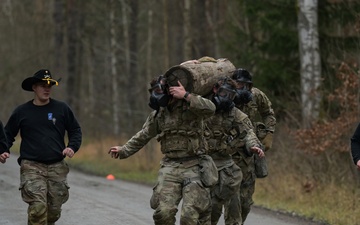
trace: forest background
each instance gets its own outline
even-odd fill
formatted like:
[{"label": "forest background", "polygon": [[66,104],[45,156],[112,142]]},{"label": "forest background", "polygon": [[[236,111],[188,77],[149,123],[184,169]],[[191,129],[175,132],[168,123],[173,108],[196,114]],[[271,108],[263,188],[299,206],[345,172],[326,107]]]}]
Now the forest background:
[{"label": "forest background", "polygon": [[303,216],[329,224],[344,225],[360,224],[360,176],[351,159],[349,151],[350,138],[359,122],[360,2],[355,0],[320,0],[316,1],[292,0],[145,0],[0,0],[0,80],[1,96],[0,118],[5,124],[14,107],[33,98],[31,93],[21,90],[21,81],[43,67],[49,69],[55,79],[62,78],[59,87],[53,87],[53,97],[67,102],[74,110],[83,128],[84,140],[81,151],[69,162],[78,168],[101,175],[111,173],[120,178],[153,184],[161,155],[158,144],[153,140],[136,155],[124,161],[111,160],[107,152],[110,146],[123,144],[140,129],[151,110],[148,106],[150,80],[184,61],[209,56],[216,58],[227,58],[237,67],[245,68],[252,73],[255,86],[265,92],[272,102],[277,121],[273,148],[267,154],[270,174],[266,179],[257,179],[255,205]]}]

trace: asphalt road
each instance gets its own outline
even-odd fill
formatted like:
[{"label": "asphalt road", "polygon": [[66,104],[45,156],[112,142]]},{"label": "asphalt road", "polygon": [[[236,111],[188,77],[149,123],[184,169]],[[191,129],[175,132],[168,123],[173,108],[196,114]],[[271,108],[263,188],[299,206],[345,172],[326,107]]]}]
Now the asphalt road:
[{"label": "asphalt road", "polygon": [[[120,180],[107,180],[106,178],[85,174],[71,169],[68,179],[70,187],[70,199],[63,206],[62,216],[56,224],[59,225],[97,225],[101,224],[124,225],[146,225],[153,224],[152,215],[153,211],[149,205],[149,201],[152,191],[152,187],[127,182]],[[16,156],[12,155],[10,159],[4,164],[0,164],[0,225],[23,225],[27,224],[27,204],[22,201],[18,188],[19,184],[19,166],[16,161]],[[313,223],[299,218],[255,207],[254,206],[245,225],[315,225],[318,223]],[[222,217],[218,225],[224,225]],[[179,224],[178,218],[176,223]]]}]

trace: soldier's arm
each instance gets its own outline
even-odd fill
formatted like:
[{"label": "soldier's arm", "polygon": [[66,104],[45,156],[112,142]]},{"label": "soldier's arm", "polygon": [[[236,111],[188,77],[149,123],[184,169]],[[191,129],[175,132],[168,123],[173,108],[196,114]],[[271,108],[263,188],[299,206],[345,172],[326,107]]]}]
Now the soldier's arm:
[{"label": "soldier's arm", "polygon": [[255,94],[257,95],[256,100],[257,101],[256,103],[258,106],[258,110],[260,115],[262,119],[262,121],[265,125],[267,130],[268,131],[273,133],[275,131],[276,121],[274,110],[273,110],[271,101],[269,99],[263,92],[258,89],[255,89]]},{"label": "soldier's arm", "polygon": [[[115,155],[115,158],[119,157],[119,159],[129,158],[128,157],[134,154],[144,147],[150,140],[158,134],[157,127],[156,119],[155,115],[156,111],[153,111],[148,117],[141,130],[139,131],[129,140],[122,146],[115,146],[111,148],[109,153],[115,153],[111,156]],[[111,149],[115,150],[117,151],[111,151],[113,150]]]},{"label": "soldier's arm", "polygon": [[240,135],[243,137],[243,141],[245,144],[246,148],[248,152],[247,153],[248,155],[252,155],[255,150],[252,150],[252,147],[256,147],[261,148],[262,145],[253,130],[253,126],[250,120],[247,115],[240,110],[236,108],[235,115],[235,123],[237,124],[239,131]]},{"label": "soldier's arm", "polygon": [[215,114],[216,107],[212,101],[195,94],[189,94],[189,95],[186,99],[189,103],[189,110],[196,114],[197,115],[205,117],[209,117]]},{"label": "soldier's arm", "polygon": [[187,92],[179,80],[178,82],[178,86],[173,86],[169,88],[170,94],[176,99],[183,100],[187,101],[189,105],[188,109],[194,113],[195,114],[201,117],[208,117],[212,116],[215,112],[216,108],[214,104],[209,100],[198,95],[191,93]]}]

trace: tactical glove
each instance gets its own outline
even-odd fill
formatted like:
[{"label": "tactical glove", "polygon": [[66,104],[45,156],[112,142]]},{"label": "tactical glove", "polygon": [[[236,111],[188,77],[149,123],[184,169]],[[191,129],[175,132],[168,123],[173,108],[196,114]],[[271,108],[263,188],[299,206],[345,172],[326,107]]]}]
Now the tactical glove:
[{"label": "tactical glove", "polygon": [[266,151],[268,151],[272,146],[273,138],[273,134],[272,132],[268,132],[265,137],[262,141],[263,146],[264,144],[265,150]]}]

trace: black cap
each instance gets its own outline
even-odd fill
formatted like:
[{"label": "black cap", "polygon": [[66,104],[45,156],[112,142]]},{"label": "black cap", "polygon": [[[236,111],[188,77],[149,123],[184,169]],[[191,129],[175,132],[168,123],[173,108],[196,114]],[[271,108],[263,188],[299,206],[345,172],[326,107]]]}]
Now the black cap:
[{"label": "black cap", "polygon": [[252,76],[247,70],[240,68],[238,69],[237,69],[233,72],[232,79],[238,82],[241,82],[248,83],[252,84]]}]

